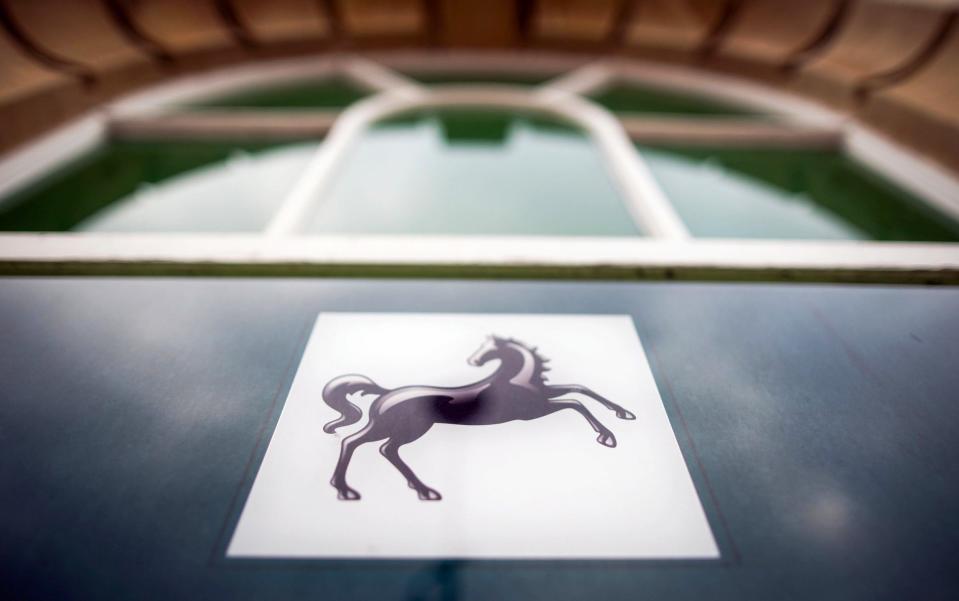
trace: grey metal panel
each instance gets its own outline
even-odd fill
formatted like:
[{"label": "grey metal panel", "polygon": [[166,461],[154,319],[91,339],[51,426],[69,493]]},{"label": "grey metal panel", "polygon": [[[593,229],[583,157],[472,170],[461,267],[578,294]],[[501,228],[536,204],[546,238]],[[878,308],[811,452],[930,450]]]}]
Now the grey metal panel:
[{"label": "grey metal panel", "polygon": [[[378,280],[23,279],[0,279],[0,596],[16,598],[78,598],[583,599],[813,599],[954,598],[959,587],[956,558],[959,547],[959,407],[959,290],[949,288],[647,283],[580,283]],[[226,560],[224,547],[281,408],[308,327],[319,310],[358,311],[630,313],[647,349],[669,416],[722,551],[720,561],[470,562]]]}]

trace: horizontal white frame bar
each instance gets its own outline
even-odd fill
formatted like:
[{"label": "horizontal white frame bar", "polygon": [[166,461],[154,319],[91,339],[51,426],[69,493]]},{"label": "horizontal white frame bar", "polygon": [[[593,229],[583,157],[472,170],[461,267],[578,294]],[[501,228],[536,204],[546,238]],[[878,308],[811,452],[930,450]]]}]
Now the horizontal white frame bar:
[{"label": "horizontal white frame bar", "polygon": [[177,113],[143,116],[115,116],[109,120],[108,131],[110,139],[150,140],[167,139],[185,140],[207,139],[224,140],[238,139],[247,140],[275,140],[298,139],[326,136],[340,114],[334,111],[231,111],[206,111],[199,113]]},{"label": "horizontal white frame bar", "polygon": [[61,273],[222,274],[299,275],[337,273],[367,273],[378,266],[401,273],[474,276],[485,274],[535,276],[538,272],[565,277],[747,279],[790,281],[922,283],[959,283],[959,249],[956,245],[897,243],[727,241],[723,240],[669,241],[627,238],[440,236],[341,236],[270,238],[246,235],[130,234],[0,234],[0,274]]},{"label": "horizontal white frame bar", "polygon": [[[263,111],[232,110],[154,114],[143,116],[114,116],[108,120],[108,136],[112,139],[147,139],[284,140],[323,136],[331,129],[340,113],[334,111],[292,109]],[[842,146],[843,131],[835,128],[783,122],[767,122],[748,120],[657,119],[653,118],[618,116],[617,119],[633,142],[738,146],[768,146],[782,148],[824,148],[837,149]]]},{"label": "horizontal white frame bar", "polygon": [[779,121],[769,122],[750,120],[652,119],[654,118],[620,116],[618,120],[633,141],[650,144],[667,144],[698,145],[723,148],[736,147],[764,147],[803,149],[838,149],[842,147],[843,131],[839,128]]}]

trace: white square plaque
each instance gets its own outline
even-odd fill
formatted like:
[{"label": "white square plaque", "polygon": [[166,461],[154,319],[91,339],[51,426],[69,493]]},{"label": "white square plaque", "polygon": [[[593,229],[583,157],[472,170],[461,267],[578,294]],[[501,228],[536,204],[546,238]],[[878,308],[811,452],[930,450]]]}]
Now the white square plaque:
[{"label": "white square plaque", "polygon": [[[228,548],[228,557],[297,558],[615,558],[624,559],[719,558],[719,552],[630,316],[618,315],[321,313],[315,324],[270,443]],[[339,419],[342,425],[329,434],[323,426]],[[353,453],[341,461],[345,439]],[[359,417],[349,404],[363,409]]]}]

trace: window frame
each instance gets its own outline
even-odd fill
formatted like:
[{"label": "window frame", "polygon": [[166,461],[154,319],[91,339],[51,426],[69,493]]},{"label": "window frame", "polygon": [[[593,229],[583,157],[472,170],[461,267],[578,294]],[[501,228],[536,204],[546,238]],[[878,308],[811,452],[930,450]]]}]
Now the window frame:
[{"label": "window frame", "polygon": [[[959,279],[959,244],[938,243],[692,239],[632,143],[648,138],[833,148],[872,168],[948,217],[959,221],[959,182],[956,177],[846,116],[767,86],[689,68],[613,59],[533,54],[519,61],[514,54],[430,54],[410,52],[362,56],[346,55],[264,62],[179,78],[121,98],[0,160],[0,200],[110,139],[150,135],[220,137],[229,132],[278,137],[304,126],[328,134],[263,234],[0,233],[0,273],[183,275],[368,275],[694,279],[915,283],[956,283]],[[347,151],[374,121],[406,110],[453,106],[508,108],[542,111],[578,125],[597,145],[636,223],[650,238],[624,238],[394,235],[390,236],[298,235],[297,227]],[[183,112],[176,105],[210,98],[251,86],[276,85],[332,75],[342,75],[374,93],[336,114],[324,111],[263,115],[204,111],[204,116]],[[613,82],[628,82],[707,97],[752,108],[771,116],[760,123],[723,118],[724,128],[703,120],[619,117],[585,97]],[[541,86],[529,88],[491,84],[426,86],[405,76],[399,71],[520,72],[556,75]]]}]

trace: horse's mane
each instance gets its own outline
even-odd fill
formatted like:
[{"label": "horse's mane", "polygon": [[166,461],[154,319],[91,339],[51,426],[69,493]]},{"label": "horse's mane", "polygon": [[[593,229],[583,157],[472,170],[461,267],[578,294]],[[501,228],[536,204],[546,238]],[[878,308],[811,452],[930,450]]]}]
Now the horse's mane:
[{"label": "horse's mane", "polygon": [[539,353],[536,347],[532,347],[521,341],[513,338],[504,338],[500,340],[504,343],[513,343],[525,349],[530,352],[534,359],[534,372],[530,380],[532,384],[541,386],[545,385],[547,376],[544,374],[552,369],[546,365],[550,360]]}]

